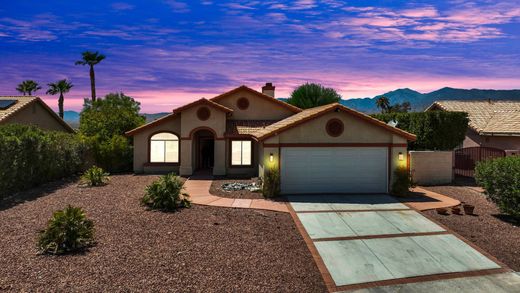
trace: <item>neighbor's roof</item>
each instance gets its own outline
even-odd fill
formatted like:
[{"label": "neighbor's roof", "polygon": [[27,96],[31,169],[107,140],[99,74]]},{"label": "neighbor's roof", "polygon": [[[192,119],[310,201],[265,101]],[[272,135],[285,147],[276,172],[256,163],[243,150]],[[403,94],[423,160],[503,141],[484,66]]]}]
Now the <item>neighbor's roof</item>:
[{"label": "neighbor's roof", "polygon": [[54,118],[66,129],[71,132],[75,132],[73,128],[62,119],[42,100],[38,97],[34,96],[0,96],[0,100],[16,100],[16,103],[6,109],[0,109],[0,122],[4,121],[13,116],[20,111],[31,105],[35,103],[40,103],[49,113]]},{"label": "neighbor's roof", "polygon": [[462,112],[467,112],[470,120],[469,126],[480,134],[485,135],[520,135],[520,101],[508,101],[502,100],[498,101],[488,100],[469,101],[451,100],[435,101],[427,110],[431,110],[437,108],[447,111]]},{"label": "neighbor's roof", "polygon": [[379,120],[362,113],[346,107],[338,103],[334,103],[326,105],[312,108],[304,110],[303,111],[266,127],[255,132],[252,134],[260,140],[264,140],[279,133],[296,126],[307,121],[318,117],[332,111],[339,110],[350,114],[375,125],[386,129],[409,140],[413,141],[416,140],[416,136],[403,130],[390,126]]},{"label": "neighbor's roof", "polygon": [[256,132],[263,129],[268,126],[277,122],[279,120],[228,120],[226,123],[226,134],[231,136],[236,135],[251,135]]},{"label": "neighbor's roof", "polygon": [[295,113],[301,112],[303,110],[302,109],[272,97],[264,94],[244,85],[241,86],[234,89],[219,95],[211,99],[211,101],[217,102],[222,99],[242,90],[247,91],[259,97],[277,104]]}]

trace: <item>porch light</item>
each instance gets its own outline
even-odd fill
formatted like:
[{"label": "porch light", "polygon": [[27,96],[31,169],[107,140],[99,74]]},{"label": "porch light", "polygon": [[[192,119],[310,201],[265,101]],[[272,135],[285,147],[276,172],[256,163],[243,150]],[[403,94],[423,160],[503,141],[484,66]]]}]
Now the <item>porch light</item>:
[{"label": "porch light", "polygon": [[402,152],[399,152],[398,155],[398,160],[400,161],[404,161],[404,156]]},{"label": "porch light", "polygon": [[269,161],[272,162],[274,162],[274,157],[273,153],[270,153],[269,157]]}]

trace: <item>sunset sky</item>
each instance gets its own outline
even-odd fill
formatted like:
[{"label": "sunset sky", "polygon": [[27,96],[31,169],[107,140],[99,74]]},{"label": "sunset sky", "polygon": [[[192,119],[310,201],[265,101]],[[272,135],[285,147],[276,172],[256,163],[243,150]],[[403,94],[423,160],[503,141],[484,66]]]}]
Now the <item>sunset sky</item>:
[{"label": "sunset sky", "polygon": [[65,110],[80,110],[83,98],[89,96],[88,67],[74,65],[81,52],[87,50],[99,51],[108,57],[96,67],[98,95],[120,90],[140,101],[143,112],[165,112],[185,103],[203,97],[209,98],[243,84],[258,89],[266,82],[274,82],[277,97],[287,97],[294,87],[305,82],[317,82],[337,89],[345,99],[372,96],[406,86],[424,93],[442,87],[511,89],[520,87],[520,1],[415,1],[338,1],[334,0],[258,1],[71,1],[2,1],[0,7],[0,95],[16,95],[15,86],[24,79],[34,79],[45,88],[36,93],[45,99],[52,108],[57,109],[57,97],[45,96],[46,84],[65,78],[70,79],[75,86],[66,97]]}]

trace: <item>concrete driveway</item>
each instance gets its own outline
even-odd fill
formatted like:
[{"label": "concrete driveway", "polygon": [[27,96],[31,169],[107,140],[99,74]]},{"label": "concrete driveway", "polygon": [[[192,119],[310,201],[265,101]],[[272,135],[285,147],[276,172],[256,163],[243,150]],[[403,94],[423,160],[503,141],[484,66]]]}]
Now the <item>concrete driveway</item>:
[{"label": "concrete driveway", "polygon": [[307,243],[330,290],[335,291],[366,288],[378,286],[461,277],[472,275],[496,274],[508,271],[492,260],[477,248],[469,245],[458,237],[437,224],[388,195],[321,195],[317,196],[288,196],[291,207],[291,213]]}]

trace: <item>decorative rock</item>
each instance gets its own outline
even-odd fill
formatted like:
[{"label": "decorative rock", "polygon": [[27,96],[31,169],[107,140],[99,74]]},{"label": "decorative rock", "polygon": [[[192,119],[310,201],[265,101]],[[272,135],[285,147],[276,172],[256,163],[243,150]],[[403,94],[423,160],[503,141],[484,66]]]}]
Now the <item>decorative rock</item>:
[{"label": "decorative rock", "polygon": [[225,191],[229,192],[243,190],[253,191],[257,191],[260,190],[259,186],[255,183],[247,183],[233,182],[231,183],[227,183],[223,184],[221,188]]}]

